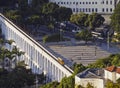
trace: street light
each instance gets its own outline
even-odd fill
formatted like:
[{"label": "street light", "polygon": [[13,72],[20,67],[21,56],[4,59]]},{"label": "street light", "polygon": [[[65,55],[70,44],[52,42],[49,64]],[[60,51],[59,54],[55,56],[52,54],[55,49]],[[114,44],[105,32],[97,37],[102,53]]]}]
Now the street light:
[{"label": "street light", "polygon": [[62,41],[62,33],[63,29],[60,29],[60,41]]},{"label": "street light", "polygon": [[107,47],[108,51],[110,47],[110,40],[109,36],[109,32],[108,30],[107,37]]}]

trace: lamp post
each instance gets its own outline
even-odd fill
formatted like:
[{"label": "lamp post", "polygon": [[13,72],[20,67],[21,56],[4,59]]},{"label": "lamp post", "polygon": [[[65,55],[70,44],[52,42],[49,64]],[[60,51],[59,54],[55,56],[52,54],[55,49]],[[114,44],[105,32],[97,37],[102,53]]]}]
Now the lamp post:
[{"label": "lamp post", "polygon": [[60,29],[60,41],[62,41],[62,31],[64,30]]},{"label": "lamp post", "polygon": [[36,75],[35,84],[36,88],[38,88],[38,81],[37,72]]},{"label": "lamp post", "polygon": [[110,45],[110,41],[108,40],[110,40],[109,36],[109,32],[108,30],[107,37],[107,48],[109,51]]}]

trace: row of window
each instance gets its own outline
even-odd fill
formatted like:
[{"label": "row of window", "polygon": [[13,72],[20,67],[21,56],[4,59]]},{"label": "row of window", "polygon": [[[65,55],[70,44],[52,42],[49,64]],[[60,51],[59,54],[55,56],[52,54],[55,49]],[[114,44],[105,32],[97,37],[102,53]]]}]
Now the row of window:
[{"label": "row of window", "polygon": [[77,4],[75,5],[82,4],[97,4],[97,2],[59,2],[55,4]]},{"label": "row of window", "polygon": [[73,10],[72,8],[73,12],[98,12],[98,9],[96,8],[73,8]]},{"label": "row of window", "polygon": [[102,12],[112,12],[114,10],[112,8],[108,9],[109,8],[104,9],[106,8],[102,8]]},{"label": "row of window", "polygon": [[[98,4],[98,2],[56,2],[56,4],[67,4],[65,5],[70,4],[76,4],[74,5],[83,4]],[[110,1],[102,1],[101,4],[108,4],[112,5],[112,1],[108,2]]]},{"label": "row of window", "polygon": [[[75,12],[96,12],[97,13],[98,12],[98,8],[73,8],[72,11]],[[102,12],[112,12],[114,10],[112,8],[108,9],[109,8],[102,8]]]},{"label": "row of window", "polygon": [[102,1],[101,4],[108,4],[112,5],[112,1],[108,2],[109,1]]}]

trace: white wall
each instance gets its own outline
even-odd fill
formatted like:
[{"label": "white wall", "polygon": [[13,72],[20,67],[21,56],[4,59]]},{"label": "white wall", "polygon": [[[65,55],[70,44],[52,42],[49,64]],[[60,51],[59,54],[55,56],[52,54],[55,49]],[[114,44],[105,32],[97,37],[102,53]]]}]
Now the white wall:
[{"label": "white wall", "polygon": [[69,68],[67,68],[59,63],[58,64],[57,57],[55,56],[40,44],[38,43],[24,32],[15,25],[1,14],[0,15],[0,23],[2,28],[2,32],[5,36],[6,39],[13,39],[15,42],[18,48],[19,48],[26,53],[25,54],[25,55],[21,58],[25,60],[25,63],[29,65],[34,73],[41,73],[41,71],[46,73],[48,77],[49,76],[52,80],[60,81],[64,76],[70,76],[72,74],[72,70]]},{"label": "white wall", "polygon": [[120,78],[120,74],[118,73],[116,73],[116,80]]},{"label": "white wall", "polygon": [[[48,1],[53,2],[59,5],[59,6],[63,6],[66,7],[71,8],[74,13],[77,13],[77,9],[78,11],[79,12],[92,13],[92,9],[94,9],[94,12],[96,12],[95,9],[97,9],[97,13],[105,14],[109,14],[113,13],[114,7],[114,0],[50,0]],[[105,3],[109,2],[108,3],[108,4]],[[103,10],[102,9],[104,9],[104,13]],[[109,10],[112,9],[112,11]],[[84,12],[83,10],[84,8]],[[86,10],[87,8],[87,12]],[[90,8],[90,12],[89,10]],[[107,10],[108,8],[108,12]]]},{"label": "white wall", "polygon": [[96,88],[104,88],[104,83],[103,79],[95,78],[80,78],[76,76],[75,77],[75,84],[84,86],[85,88],[87,84],[90,83]]},{"label": "white wall", "polygon": [[106,70],[104,70],[105,75],[105,79],[108,79],[114,82],[116,82],[116,73],[115,72],[111,72]]}]

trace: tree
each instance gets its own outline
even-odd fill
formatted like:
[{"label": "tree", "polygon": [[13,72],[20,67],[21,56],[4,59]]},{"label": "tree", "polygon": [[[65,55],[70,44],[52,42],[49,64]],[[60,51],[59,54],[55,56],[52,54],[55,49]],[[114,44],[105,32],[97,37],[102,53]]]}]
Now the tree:
[{"label": "tree", "polygon": [[38,15],[33,15],[29,17],[28,16],[27,22],[28,24],[33,25],[37,25],[43,22],[41,22],[41,17]]},{"label": "tree", "polygon": [[17,10],[10,10],[6,12],[5,15],[7,17],[11,20],[17,23],[21,24],[22,20],[23,20],[21,16],[19,11]]},{"label": "tree", "polygon": [[16,0],[0,0],[0,8],[1,6],[4,7],[5,6],[6,7],[11,6],[15,6],[15,3],[18,1]]},{"label": "tree", "polygon": [[120,84],[118,83],[114,83],[110,81],[107,81],[106,86],[106,88],[120,88]]},{"label": "tree", "polygon": [[[72,10],[69,8],[64,7],[60,7],[56,9],[54,13],[54,17],[56,21],[69,21],[70,19],[71,14],[72,16]],[[58,16],[58,14],[59,14],[59,15]]]},{"label": "tree", "polygon": [[75,86],[75,80],[74,76],[70,76],[68,77],[61,78],[63,79],[61,81],[57,88],[74,88]]},{"label": "tree", "polygon": [[88,30],[82,30],[82,31],[76,34],[76,39],[85,41],[85,44],[88,44],[86,43],[92,39],[92,35],[90,31]]},{"label": "tree", "polygon": [[36,75],[32,74],[31,70],[24,68],[26,67],[20,66],[18,67],[17,67],[10,72],[4,73],[6,74],[1,74],[0,79],[0,88],[21,88],[27,86],[25,85],[29,86],[34,85],[35,80],[35,76]]},{"label": "tree", "polygon": [[52,82],[51,82],[45,85],[44,85],[41,87],[39,88],[55,88],[60,84],[56,81]]},{"label": "tree", "polygon": [[17,62],[17,60],[20,60],[20,56],[25,54],[25,52],[21,51],[15,46],[14,46],[12,50],[12,52],[15,56],[15,62]]},{"label": "tree", "polygon": [[96,13],[93,13],[89,15],[87,21],[86,19],[85,25],[91,27],[89,28],[94,29],[96,27],[97,27],[101,26],[104,22],[105,21],[104,16],[103,18],[100,14]]},{"label": "tree", "polygon": [[118,78],[117,80],[117,84],[118,82],[120,85],[120,78]]},{"label": "tree", "polygon": [[57,4],[53,3],[49,2],[51,3],[45,3],[47,4],[43,5],[42,9],[42,13],[46,15],[47,18],[48,16],[48,21],[53,21],[53,14],[58,7],[59,9],[59,6]]},{"label": "tree", "polygon": [[90,83],[88,83],[86,87],[87,88],[94,88],[94,86]]},{"label": "tree", "polygon": [[85,26],[85,23],[87,19],[88,15],[89,14],[82,13],[78,13],[80,14],[72,14],[70,20],[71,22],[76,24],[80,26]]},{"label": "tree", "polygon": [[111,25],[114,30],[119,33],[120,33],[120,19],[119,21],[120,17],[120,4],[119,2],[114,11],[114,12],[111,17]]},{"label": "tree", "polygon": [[74,88],[86,88],[80,85],[78,85]]},{"label": "tree", "polygon": [[119,66],[120,66],[120,55],[118,54],[116,54],[113,58],[112,63],[111,61],[112,65]]},{"label": "tree", "polygon": [[36,8],[43,5],[44,4],[50,2],[47,0],[32,0],[32,7],[35,8]]},{"label": "tree", "polygon": [[2,69],[4,69],[4,60],[7,55],[8,51],[9,53],[8,49],[3,48],[5,47],[0,47],[0,59],[2,63]]},{"label": "tree", "polygon": [[87,68],[85,66],[80,63],[81,64],[76,64],[76,62],[73,66],[74,74],[75,75],[85,70]]}]

